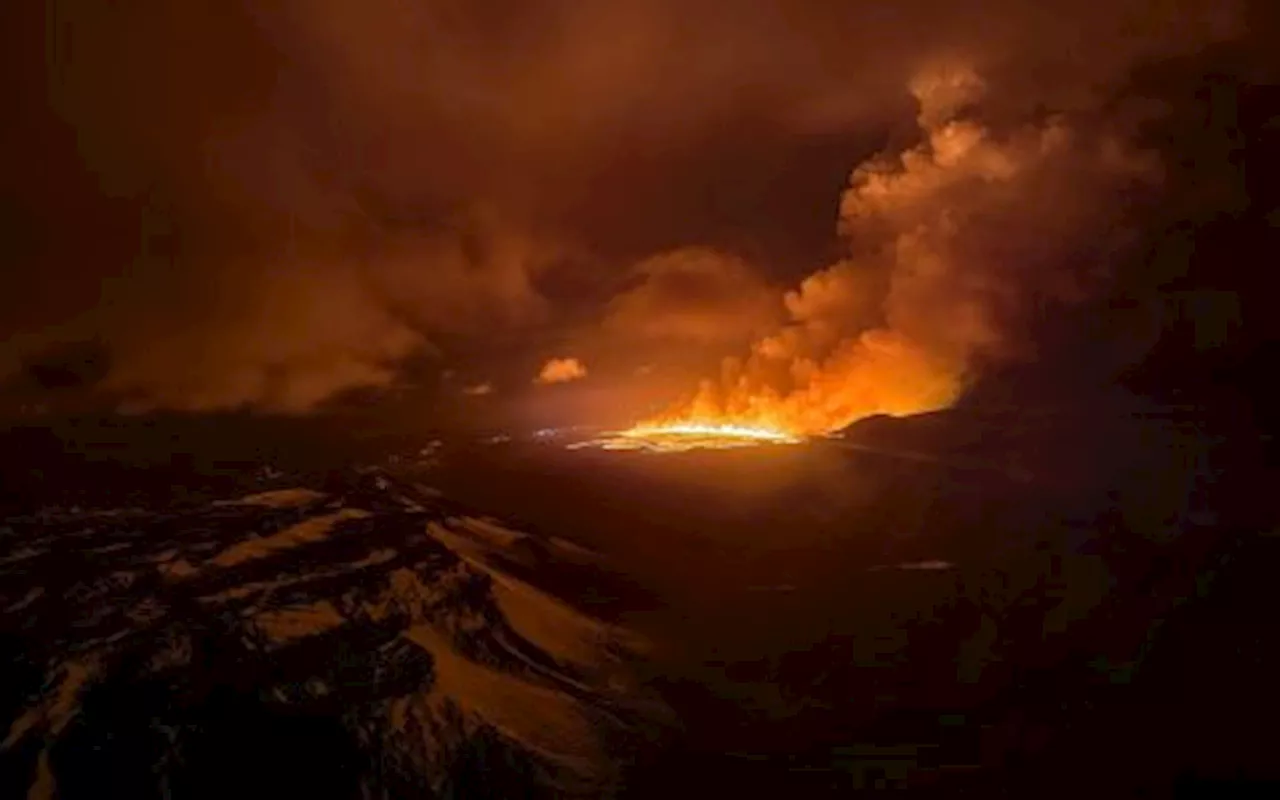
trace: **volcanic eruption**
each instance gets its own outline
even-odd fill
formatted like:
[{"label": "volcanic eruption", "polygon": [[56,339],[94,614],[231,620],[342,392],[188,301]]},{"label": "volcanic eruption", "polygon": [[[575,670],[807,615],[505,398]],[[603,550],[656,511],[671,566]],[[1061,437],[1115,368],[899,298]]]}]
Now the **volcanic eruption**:
[{"label": "volcanic eruption", "polygon": [[1106,278],[1108,262],[1128,238],[1117,222],[1117,201],[1159,177],[1155,158],[1128,145],[1122,133],[1096,119],[1037,111],[1016,124],[983,122],[988,84],[968,65],[948,63],[922,68],[908,86],[918,105],[919,142],[901,152],[881,154],[857,166],[840,203],[838,231],[847,245],[847,257],[809,276],[783,298],[788,320],[778,330],[757,340],[745,358],[725,358],[718,379],[703,381],[697,391],[656,416],[601,442],[606,447],[631,447],[643,442],[656,449],[789,442],[837,431],[859,419],[880,414],[899,416],[944,409],[956,401],[985,365],[1031,357],[1034,323],[1054,308],[1092,295]]}]

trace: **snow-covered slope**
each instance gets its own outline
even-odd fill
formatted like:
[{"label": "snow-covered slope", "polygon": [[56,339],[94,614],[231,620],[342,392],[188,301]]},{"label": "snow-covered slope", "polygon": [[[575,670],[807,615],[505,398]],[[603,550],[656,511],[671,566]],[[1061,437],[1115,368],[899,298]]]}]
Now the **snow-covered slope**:
[{"label": "snow-covered slope", "polygon": [[[11,717],[4,735],[0,796],[66,797],[94,784],[151,795],[206,794],[219,780],[240,793],[268,788],[270,780],[233,785],[238,762],[265,762],[287,786],[300,787],[298,773],[339,776],[318,785],[320,795],[419,796],[608,795],[619,771],[667,714],[629,678],[629,664],[645,645],[631,633],[591,617],[550,590],[511,573],[510,566],[534,570],[551,559],[589,570],[595,555],[567,542],[538,537],[471,514],[382,474],[364,472],[316,488],[284,486],[175,513],[135,509],[93,512],[49,510],[0,527],[0,604],[6,654],[14,659],[3,708]],[[279,728],[304,719],[306,736],[261,733]],[[306,745],[316,730],[331,730],[327,745]],[[358,787],[334,782],[350,773],[360,776]]]}]

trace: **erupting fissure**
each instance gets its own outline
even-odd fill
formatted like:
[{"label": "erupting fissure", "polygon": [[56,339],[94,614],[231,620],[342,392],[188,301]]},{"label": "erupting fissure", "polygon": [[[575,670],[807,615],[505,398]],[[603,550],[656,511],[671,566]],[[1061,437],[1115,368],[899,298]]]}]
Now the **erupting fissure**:
[{"label": "erupting fissure", "polygon": [[797,441],[798,437],[778,429],[731,424],[703,423],[689,422],[664,425],[639,425],[621,433],[621,435],[642,438],[665,435],[674,436],[718,436],[734,438],[754,439],[764,441],[782,442]]},{"label": "erupting fissure", "polygon": [[781,429],[733,424],[706,423],[690,421],[667,424],[642,424],[593,440],[572,445],[571,448],[594,447],[611,450],[645,450],[659,452],[676,452],[695,449],[723,449],[771,444],[794,444],[803,441],[803,437]]},{"label": "erupting fissure", "polygon": [[1055,308],[1082,301],[1105,283],[1108,256],[1125,248],[1128,233],[1114,222],[1122,210],[1109,201],[1158,184],[1161,171],[1155,156],[1127,145],[1121,134],[1067,113],[987,125],[981,111],[988,85],[964,63],[940,63],[923,68],[909,84],[918,105],[919,141],[900,151],[874,157],[857,166],[841,199],[838,231],[849,247],[844,258],[810,275],[782,298],[786,318],[774,331],[757,339],[744,356],[723,360],[721,372],[672,408],[608,439],[602,446],[669,450],[799,441],[843,429],[859,419],[880,414],[900,416],[940,410],[954,404],[983,368],[1034,357],[1034,329]]}]

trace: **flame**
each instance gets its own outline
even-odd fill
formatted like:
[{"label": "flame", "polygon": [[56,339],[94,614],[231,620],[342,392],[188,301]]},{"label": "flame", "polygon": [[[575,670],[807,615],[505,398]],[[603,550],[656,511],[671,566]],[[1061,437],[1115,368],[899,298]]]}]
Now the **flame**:
[{"label": "flame", "polygon": [[[953,363],[940,359],[903,336],[875,330],[839,346],[823,361],[803,370],[794,368],[789,351],[778,360],[773,352],[760,346],[748,361],[727,360],[720,381],[703,381],[698,391],[658,415],[642,421],[615,436],[638,440],[674,440],[684,445],[681,449],[775,443],[793,443],[831,434],[860,419],[880,414],[903,416],[947,408],[961,394],[964,374]],[[790,380],[775,380],[779,360],[783,360]]]},{"label": "flame", "polygon": [[1159,165],[1148,156],[1062,116],[991,129],[977,113],[987,85],[968,65],[941,63],[925,67],[909,86],[919,105],[919,139],[913,146],[876,156],[856,166],[840,202],[838,232],[849,248],[841,260],[808,276],[782,299],[787,314],[778,329],[756,340],[745,357],[725,359],[720,373],[671,409],[608,439],[609,445],[678,449],[796,441],[841,430],[860,419],[877,415],[906,416],[951,407],[987,366],[1033,358],[1038,320],[1050,309],[1083,300],[1106,272],[1093,254],[1119,250],[1126,240],[1106,199],[1159,182]]},{"label": "flame", "polygon": [[860,419],[881,414],[901,417],[949,407],[959,395],[963,385],[961,372],[902,337],[882,332],[870,332],[836,350],[827,360],[802,374],[793,370],[790,385],[772,385],[772,354],[759,352],[745,363],[729,358],[720,381],[704,381],[697,392],[658,415],[584,446],[666,452],[705,448],[719,449],[770,444],[792,444],[834,433]]},{"label": "flame", "polygon": [[646,450],[656,452],[678,452],[696,449],[724,449],[771,444],[794,444],[803,441],[803,437],[782,429],[767,427],[726,423],[688,421],[669,424],[640,424],[626,430],[615,432],[601,438],[570,445],[571,449],[582,447],[595,447],[611,450]]},{"label": "flame", "polygon": [[738,438],[777,442],[790,442],[799,440],[794,435],[777,429],[720,423],[705,423],[689,422],[677,424],[652,426],[637,426],[625,431],[621,435],[636,438],[645,438],[657,436],[697,436]]}]

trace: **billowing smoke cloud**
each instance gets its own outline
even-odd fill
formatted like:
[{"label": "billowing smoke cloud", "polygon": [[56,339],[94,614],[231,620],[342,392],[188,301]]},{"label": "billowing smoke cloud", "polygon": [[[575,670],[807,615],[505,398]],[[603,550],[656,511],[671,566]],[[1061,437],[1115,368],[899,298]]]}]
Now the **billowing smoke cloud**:
[{"label": "billowing smoke cloud", "polygon": [[250,407],[285,413],[305,412],[344,391],[394,384],[406,359],[440,356],[440,340],[477,335],[492,326],[515,327],[535,324],[545,317],[545,303],[530,283],[543,256],[535,245],[511,232],[470,223],[467,229],[382,235],[370,246],[332,245],[308,252],[245,253],[222,257],[215,266],[198,260],[135,262],[130,273],[105,284],[98,306],[70,323],[9,343],[10,374],[25,363],[36,365],[64,350],[68,341],[93,340],[108,353],[105,369],[93,387],[128,410],[170,409],[205,411]]},{"label": "billowing smoke cloud", "polygon": [[158,407],[194,410],[211,410],[253,405],[287,413],[308,410],[340,390],[384,385],[392,381],[399,361],[427,344],[420,333],[394,317],[347,270],[283,270],[246,275],[245,291],[214,300],[200,324],[153,311],[133,321],[104,319],[114,362],[101,387],[125,399],[126,406],[140,411]]},{"label": "billowing smoke cloud", "polygon": [[609,304],[603,326],[605,334],[631,345],[649,342],[685,345],[722,345],[745,341],[775,325],[782,309],[773,290],[741,259],[706,248],[686,248],[661,254],[642,261],[633,270],[637,285],[613,298]]},{"label": "billowing smoke cloud", "polygon": [[464,387],[462,391],[464,395],[476,397],[485,396],[492,394],[494,389],[492,383],[486,382]]},{"label": "billowing smoke cloud", "polygon": [[[1055,168],[1106,146],[1073,118],[1016,131],[1008,126],[1032,101],[1071,111],[1088,109],[1140,59],[1182,52],[1230,33],[1235,3],[1218,0],[999,0],[878,2],[684,0],[424,2],[308,0],[116,4],[63,0],[53,5],[6,3],[3,85],[16,123],[0,129],[0,182],[8,221],[0,259],[0,382],[52,352],[90,341],[105,354],[85,374],[104,401],[141,408],[305,410],[353,388],[385,386],[424,353],[454,357],[458,340],[479,351],[512,353],[499,368],[526,369],[529,352],[565,338],[548,329],[594,319],[625,266],[692,243],[705,248],[659,258],[610,310],[619,349],[683,337],[722,347],[769,322],[762,285],[794,281],[795,265],[821,263],[810,235],[839,188],[839,172],[897,129],[906,106],[901,83],[939,57],[973,65],[999,88],[978,100],[989,128],[975,128],[964,85],[928,90],[927,144],[893,169],[865,174],[847,202],[846,227],[858,256],[804,283],[785,303],[791,323],[753,356],[775,391],[788,396],[888,347],[964,375],[979,360],[1010,349],[1012,304],[981,301],[954,348],[913,313],[956,286],[904,277],[871,242],[927,252],[957,276],[987,224],[957,211],[945,225],[937,209],[972,182],[988,215],[1000,212],[1000,197],[1032,198]],[[869,193],[885,183],[902,198],[914,180],[920,201],[881,208]],[[861,350],[835,346],[864,321],[875,332]],[[1000,155],[1016,167],[1013,177],[982,178],[985,163]],[[687,282],[708,294],[688,303],[670,289]],[[750,268],[707,252],[748,252]],[[602,371],[607,359],[566,344]],[[1088,206],[1067,216],[1089,229]],[[646,321],[670,308],[665,328]],[[482,343],[523,341],[528,350]],[[790,361],[765,352],[790,347]],[[658,361],[655,343],[640,357]]]},{"label": "billowing smoke cloud", "polygon": [[840,205],[840,230],[850,247],[850,257],[808,278],[785,298],[790,324],[758,342],[746,362],[728,361],[721,382],[707,382],[694,400],[676,415],[772,425],[809,433],[833,430],[861,417],[879,413],[898,414],[936,409],[952,403],[983,364],[1033,355],[1029,336],[1036,318],[1095,291],[1127,239],[1122,223],[1126,201],[1159,182],[1160,168],[1153,156],[1130,148],[1119,132],[1095,120],[1061,114],[999,129],[981,122],[987,86],[969,66],[944,64],[924,69],[909,86],[919,106],[920,143],[899,154],[877,157],[857,167]]},{"label": "billowing smoke cloud", "polygon": [[[5,150],[6,194],[19,203],[22,236],[1,254],[6,264],[0,296],[0,384],[29,383],[21,373],[46,373],[45,362],[83,341],[102,350],[101,366],[85,379],[102,401],[139,411],[161,408],[200,411],[249,407],[284,412],[306,411],[346,391],[395,383],[405,362],[439,353],[450,340],[542,322],[547,306],[533,282],[560,249],[485,203],[485,197],[394,197],[368,180],[392,172],[388,166],[342,164],[343,144],[319,141],[313,114],[322,87],[300,71],[289,32],[271,30],[234,3],[110,9],[71,0],[17,29],[50,52],[29,52],[28,75],[40,81],[15,95],[34,99],[47,87],[44,105],[32,104]],[[334,134],[355,126],[324,124]]]},{"label": "billowing smoke cloud", "polygon": [[553,358],[546,362],[533,382],[540,384],[552,384],[569,382],[585,378],[587,374],[587,367],[577,358],[569,357],[567,358]]}]

